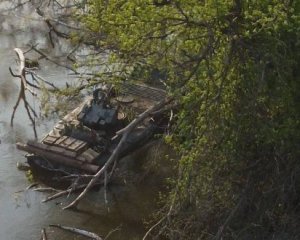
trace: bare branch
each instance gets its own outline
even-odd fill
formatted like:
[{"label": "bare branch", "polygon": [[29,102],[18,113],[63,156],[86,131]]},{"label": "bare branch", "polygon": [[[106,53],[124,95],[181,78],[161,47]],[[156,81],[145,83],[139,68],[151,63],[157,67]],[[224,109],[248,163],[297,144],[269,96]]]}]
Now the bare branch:
[{"label": "bare branch", "polygon": [[19,77],[20,79],[20,76],[16,74],[12,71],[11,67],[9,67],[9,70],[12,76],[15,77]]},{"label": "bare branch", "polygon": [[17,48],[13,49],[17,54],[18,57],[20,61],[19,72],[18,76],[12,72],[11,68],[9,68],[12,75],[21,79],[21,86],[18,98],[16,103],[14,107],[13,108],[13,112],[11,118],[11,126],[13,126],[13,122],[16,110],[19,105],[20,101],[23,100],[25,108],[33,126],[33,127],[35,138],[37,138],[37,134],[35,125],[35,121],[31,114],[31,113],[36,117],[37,115],[33,108],[31,107],[26,98],[26,90],[27,90],[34,96],[36,96],[36,92],[35,94],[31,89],[27,87],[27,82],[25,74],[25,58],[23,53],[21,49]]},{"label": "bare branch", "polygon": [[[57,87],[52,83],[46,80],[35,72],[31,70],[27,69],[26,68],[26,72],[31,74],[32,78],[35,80],[37,79],[50,86],[54,89],[57,90],[59,90],[59,88]],[[28,84],[30,83],[28,82],[27,82]],[[39,87],[38,87],[39,89],[41,88]]]},{"label": "bare branch", "polygon": [[122,230],[121,229],[120,225],[119,227],[116,228],[111,230],[106,236],[104,239],[105,240],[107,240],[114,232]]},{"label": "bare branch", "polygon": [[61,225],[51,224],[48,226],[58,228],[64,230],[80,235],[96,240],[104,240],[101,237],[96,234],[95,233],[84,230],[71,227],[63,226]]},{"label": "bare branch", "polygon": [[82,189],[83,189],[87,186],[84,184],[83,185],[77,186],[76,189],[69,189],[61,191],[52,195],[47,197],[46,199],[42,200],[43,203],[53,200],[62,196],[67,195],[73,190],[74,191]]},{"label": "bare branch", "polygon": [[76,74],[79,74],[79,72],[74,68],[68,65],[67,65],[60,63],[57,61],[53,59],[46,54],[42,52],[42,51],[38,49],[34,46],[32,45],[31,47],[34,51],[38,53],[46,59],[51,62],[57,65],[58,66],[63,67],[69,70],[70,70]]}]

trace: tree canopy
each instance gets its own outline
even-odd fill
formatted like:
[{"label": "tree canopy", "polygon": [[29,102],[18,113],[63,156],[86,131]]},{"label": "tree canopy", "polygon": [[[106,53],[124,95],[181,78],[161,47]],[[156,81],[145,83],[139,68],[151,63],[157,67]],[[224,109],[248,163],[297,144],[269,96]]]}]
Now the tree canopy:
[{"label": "tree canopy", "polygon": [[250,0],[207,0],[203,1],[189,0],[129,0],[125,1],[113,0],[91,0],[89,4],[88,14],[81,16],[81,20],[90,32],[89,37],[97,38],[96,48],[109,50],[109,62],[115,71],[108,78],[128,81],[135,80],[155,83],[159,80],[167,86],[168,93],[175,98],[179,105],[172,131],[165,139],[180,153],[181,159],[173,162],[178,170],[178,178],[172,181],[173,188],[167,197],[166,205],[170,206],[167,220],[163,221],[159,233],[173,239],[209,239],[213,236],[240,239],[248,234],[258,234],[262,236],[279,232],[288,232],[298,234],[295,225],[300,223],[296,218],[298,209],[296,203],[299,198],[299,181],[300,103],[299,82],[300,44],[300,2],[291,0],[254,1]]}]

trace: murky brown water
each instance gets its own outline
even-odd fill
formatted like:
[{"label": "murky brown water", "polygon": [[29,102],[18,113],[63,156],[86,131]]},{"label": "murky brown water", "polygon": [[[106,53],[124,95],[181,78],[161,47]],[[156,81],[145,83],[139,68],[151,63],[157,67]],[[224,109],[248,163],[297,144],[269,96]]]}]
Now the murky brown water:
[{"label": "murky brown water", "polygon": [[[144,232],[142,220],[150,214],[155,205],[154,200],[157,187],[151,184],[139,186],[127,183],[111,186],[108,192],[108,205],[104,203],[103,191],[93,192],[79,204],[79,211],[63,211],[60,207],[68,201],[64,198],[48,203],[40,203],[48,194],[25,190],[30,183],[23,172],[16,169],[17,162],[25,161],[24,154],[16,149],[15,145],[16,141],[25,141],[34,136],[25,110],[22,103],[16,113],[14,129],[10,127],[10,116],[17,97],[19,86],[19,80],[12,77],[8,70],[8,66],[16,66],[13,48],[18,47],[25,49],[28,42],[37,41],[42,45],[47,45],[47,34],[38,30],[37,26],[29,27],[26,23],[26,19],[20,14],[16,14],[18,22],[17,26],[11,26],[11,21],[17,20],[6,15],[1,15],[2,25],[0,35],[0,152],[0,240],[29,240],[40,239],[41,228],[47,227],[48,239],[84,239],[72,234],[48,228],[48,224],[59,224],[81,228],[98,233],[100,236],[104,236],[118,226],[121,230],[115,232],[109,239],[140,239]],[[57,82],[71,78],[66,71],[44,62],[39,74]],[[38,134],[41,135],[49,130],[56,119],[39,121]],[[143,153],[131,157],[131,162],[140,161],[145,157]],[[38,103],[29,98],[32,105],[38,108]]]}]

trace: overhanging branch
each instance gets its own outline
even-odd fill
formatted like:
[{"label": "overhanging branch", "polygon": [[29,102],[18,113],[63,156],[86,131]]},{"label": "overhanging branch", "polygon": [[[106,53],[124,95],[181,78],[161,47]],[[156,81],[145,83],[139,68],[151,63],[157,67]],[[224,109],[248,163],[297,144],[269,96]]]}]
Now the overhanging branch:
[{"label": "overhanging branch", "polygon": [[89,183],[79,196],[71,203],[62,209],[68,209],[74,207],[76,207],[81,200],[95,184],[100,177],[103,176],[108,169],[119,157],[121,150],[127,139],[129,135],[136,127],[153,113],[158,111],[165,106],[170,103],[174,99],[168,98],[162,101],[156,105],[142,113],[124,128],[117,133],[118,135],[122,135],[121,139],[117,147],[116,147],[106,163],[104,165],[93,177],[90,181]]}]

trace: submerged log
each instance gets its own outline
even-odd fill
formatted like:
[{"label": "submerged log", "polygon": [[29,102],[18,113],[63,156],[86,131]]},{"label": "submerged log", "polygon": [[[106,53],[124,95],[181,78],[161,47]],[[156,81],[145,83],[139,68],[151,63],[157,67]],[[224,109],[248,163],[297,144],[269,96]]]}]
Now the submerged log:
[{"label": "submerged log", "polygon": [[50,160],[54,162],[68,166],[74,167],[88,172],[91,173],[96,173],[99,167],[99,166],[92,164],[75,160],[74,158],[71,158],[67,156],[61,155],[61,153],[50,152],[45,151],[45,149],[38,148],[37,146],[20,143],[17,143],[17,148],[24,151],[35,154]]}]

